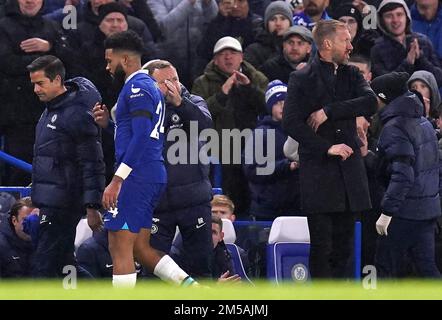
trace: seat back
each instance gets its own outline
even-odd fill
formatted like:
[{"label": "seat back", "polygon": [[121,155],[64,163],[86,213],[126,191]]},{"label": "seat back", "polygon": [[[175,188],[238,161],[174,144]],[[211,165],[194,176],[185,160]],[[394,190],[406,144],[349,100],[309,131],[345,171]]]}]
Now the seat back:
[{"label": "seat back", "polygon": [[223,217],[222,222],[223,222],[224,242],[227,244],[234,244],[236,241],[236,232],[233,225],[232,221],[228,219],[224,219]]},{"label": "seat back", "polygon": [[267,277],[278,283],[283,280],[293,280],[299,282],[305,282],[310,276],[308,270],[309,263],[310,239],[308,225],[306,217],[277,217],[273,223],[270,231],[269,242],[267,246]]},{"label": "seat back", "polygon": [[239,251],[239,248],[234,244],[229,243],[228,245],[226,242],[226,246],[228,250],[231,255],[233,263],[233,267],[234,267],[236,273],[241,277],[242,281],[247,282],[253,284],[246,272],[245,269],[243,262],[241,258],[241,255]]}]

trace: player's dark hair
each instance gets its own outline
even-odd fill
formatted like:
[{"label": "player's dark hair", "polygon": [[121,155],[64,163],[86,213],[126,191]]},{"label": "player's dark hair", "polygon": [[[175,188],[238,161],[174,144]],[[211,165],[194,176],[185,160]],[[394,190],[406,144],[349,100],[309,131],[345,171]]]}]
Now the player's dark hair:
[{"label": "player's dark hair", "polygon": [[144,48],[142,39],[134,32],[130,30],[126,31],[120,32],[110,35],[105,41],[104,45],[106,49],[111,49],[115,51],[129,51],[141,56],[144,52]]}]

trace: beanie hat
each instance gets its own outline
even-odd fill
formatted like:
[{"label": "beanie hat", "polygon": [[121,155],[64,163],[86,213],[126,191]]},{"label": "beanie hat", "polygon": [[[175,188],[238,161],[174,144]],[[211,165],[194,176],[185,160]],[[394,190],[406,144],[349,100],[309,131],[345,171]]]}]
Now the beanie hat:
[{"label": "beanie hat", "polygon": [[345,16],[353,17],[357,22],[358,28],[358,33],[362,32],[363,27],[362,22],[363,22],[363,18],[360,12],[357,8],[352,5],[348,4],[345,4],[338,7],[334,10],[334,14],[333,17],[337,20],[342,17]]},{"label": "beanie hat", "polygon": [[287,93],[287,85],[281,81],[279,80],[273,80],[268,84],[267,89],[265,94],[266,108],[269,114],[272,115],[272,109],[275,103],[279,102],[277,101],[285,100]]},{"label": "beanie hat", "polygon": [[264,25],[266,30],[268,30],[268,23],[269,21],[274,15],[279,14],[285,16],[290,22],[290,26],[293,25],[293,13],[291,9],[289,4],[284,1],[275,1],[268,5],[265,11],[264,20]]},{"label": "beanie hat", "polygon": [[300,37],[309,43],[312,44],[314,41],[312,33],[310,30],[303,26],[295,25],[296,26],[291,26],[283,35],[283,41],[284,41],[288,40],[291,36],[296,35]]},{"label": "beanie hat", "polygon": [[99,6],[98,10],[99,14],[99,20],[98,24],[100,24],[108,14],[115,12],[118,12],[122,14],[125,18],[127,21],[127,11],[125,7],[121,4],[117,2],[111,2],[106,4]]},{"label": "beanie hat", "polygon": [[285,0],[291,7],[292,10],[294,10],[301,6],[302,4],[303,6],[303,0]]},{"label": "beanie hat", "polygon": [[410,76],[407,72],[390,72],[392,73],[385,74],[374,79],[371,83],[371,87],[377,96],[387,104],[403,94],[408,91],[407,86],[407,82]]}]

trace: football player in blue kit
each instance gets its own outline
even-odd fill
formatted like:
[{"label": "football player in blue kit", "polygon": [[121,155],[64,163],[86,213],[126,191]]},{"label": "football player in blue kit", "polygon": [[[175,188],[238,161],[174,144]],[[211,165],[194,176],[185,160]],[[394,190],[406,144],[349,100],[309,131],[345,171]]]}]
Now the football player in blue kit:
[{"label": "football player in blue kit", "polygon": [[119,95],[116,108],[115,148],[117,169],[111,182],[106,188],[103,195],[103,207],[110,211],[104,218],[105,226],[109,231],[109,248],[113,262],[113,287],[133,287],[136,282],[136,275],[134,264],[134,258],[140,263],[152,270],[161,279],[186,286],[197,283],[167,255],[150,247],[150,231],[152,223],[152,214],[165,187],[167,178],[162,153],[164,134],[164,123],[165,107],[161,93],[155,82],[145,71],[141,70],[141,56],[144,48],[141,40],[132,30],[111,35],[105,42],[105,58],[107,62],[106,68],[115,79],[124,79],[124,85]]}]

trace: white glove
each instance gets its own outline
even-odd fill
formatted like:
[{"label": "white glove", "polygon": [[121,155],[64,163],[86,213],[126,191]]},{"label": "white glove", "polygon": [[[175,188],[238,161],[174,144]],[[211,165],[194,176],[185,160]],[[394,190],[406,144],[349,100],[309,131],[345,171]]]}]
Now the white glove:
[{"label": "white glove", "polygon": [[292,161],[299,162],[299,157],[298,150],[299,144],[297,141],[290,137],[289,136],[284,144],[283,149],[284,154],[286,157],[287,158]]},{"label": "white glove", "polygon": [[388,215],[381,214],[381,215],[377,221],[376,224],[376,229],[378,234],[387,236],[388,235],[387,230],[392,218],[391,216],[386,216]]}]

